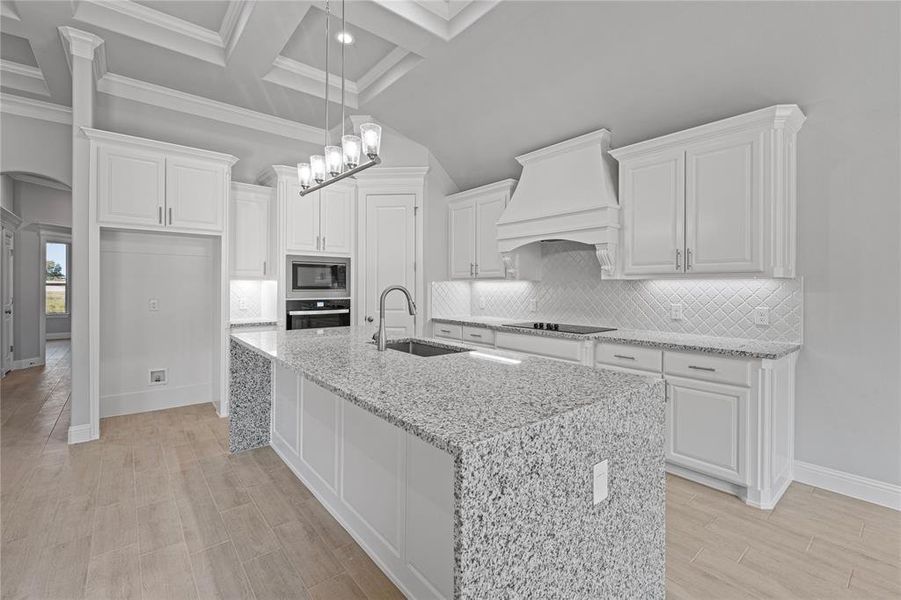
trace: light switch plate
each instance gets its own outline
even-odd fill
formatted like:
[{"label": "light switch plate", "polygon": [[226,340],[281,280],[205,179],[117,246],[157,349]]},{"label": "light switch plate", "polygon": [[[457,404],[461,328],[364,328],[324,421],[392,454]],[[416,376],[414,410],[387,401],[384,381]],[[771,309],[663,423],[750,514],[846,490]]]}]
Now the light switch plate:
[{"label": "light switch plate", "polygon": [[151,298],[148,303],[149,309],[150,311],[154,311],[154,312],[159,310],[159,300],[155,298]]},{"label": "light switch plate", "polygon": [[247,302],[246,298],[241,297],[238,302],[238,306],[240,310],[247,310]]},{"label": "light switch plate", "polygon": [[536,298],[531,298],[529,301],[529,311],[533,313],[537,312],[538,308],[538,303]]},{"label": "light switch plate", "polygon": [[755,325],[762,326],[769,326],[769,308],[765,306],[761,307],[756,307],[754,310],[754,321]]},{"label": "light switch plate", "polygon": [[608,461],[604,460],[594,465],[593,470],[593,501],[595,505],[605,500],[608,496]]},{"label": "light switch plate", "polygon": [[680,303],[672,303],[670,306],[670,316],[672,320],[683,320],[683,305]]},{"label": "light switch plate", "polygon": [[485,297],[483,296],[479,296],[478,299],[478,304],[480,309],[485,309],[486,305]]}]

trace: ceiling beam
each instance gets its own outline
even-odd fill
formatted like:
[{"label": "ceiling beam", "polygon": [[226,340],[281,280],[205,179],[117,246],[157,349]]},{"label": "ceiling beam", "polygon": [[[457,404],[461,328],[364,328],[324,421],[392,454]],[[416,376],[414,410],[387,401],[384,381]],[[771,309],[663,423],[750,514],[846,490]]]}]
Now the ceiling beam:
[{"label": "ceiling beam", "polygon": [[0,81],[2,81],[2,86],[8,88],[40,96],[50,97],[50,93],[42,72],[39,68],[10,61],[0,58]]},{"label": "ceiling beam", "polygon": [[46,121],[72,126],[72,109],[69,107],[15,95],[0,92],[0,112]]},{"label": "ceiling beam", "polygon": [[112,73],[108,73],[97,82],[98,92],[112,96],[204,118],[288,138],[307,142],[320,143],[324,136],[324,129],[258,112],[202,97]]}]

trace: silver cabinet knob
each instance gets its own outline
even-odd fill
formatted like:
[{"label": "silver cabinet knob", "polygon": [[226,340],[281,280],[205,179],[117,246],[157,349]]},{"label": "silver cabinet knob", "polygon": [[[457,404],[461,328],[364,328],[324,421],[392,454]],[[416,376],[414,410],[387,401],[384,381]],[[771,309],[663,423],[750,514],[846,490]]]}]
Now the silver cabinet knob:
[{"label": "silver cabinet knob", "polygon": [[372,323],[374,320],[372,316],[367,316],[366,319],[367,322]]}]

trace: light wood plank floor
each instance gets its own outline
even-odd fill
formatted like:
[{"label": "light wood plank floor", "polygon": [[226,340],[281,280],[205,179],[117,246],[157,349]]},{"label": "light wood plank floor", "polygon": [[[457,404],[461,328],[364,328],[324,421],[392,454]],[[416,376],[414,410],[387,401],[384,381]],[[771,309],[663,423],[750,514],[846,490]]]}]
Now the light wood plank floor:
[{"label": "light wood plank floor", "polygon": [[[399,592],[269,448],[232,456],[225,453],[227,427],[208,404],[102,420],[100,441],[68,447],[70,360],[67,342],[51,342],[46,366],[11,373],[0,386],[0,531],[0,598],[139,598],[380,599],[401,597]],[[774,512],[751,510],[736,499],[676,477],[667,478],[667,597],[672,599],[793,598],[901,598],[901,513],[795,483]]]}]

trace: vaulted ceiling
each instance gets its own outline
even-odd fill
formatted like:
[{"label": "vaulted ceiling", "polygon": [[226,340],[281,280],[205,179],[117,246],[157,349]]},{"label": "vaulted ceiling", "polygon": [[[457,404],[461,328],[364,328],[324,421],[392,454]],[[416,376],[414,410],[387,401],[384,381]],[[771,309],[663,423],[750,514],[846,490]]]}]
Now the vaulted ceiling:
[{"label": "vaulted ceiling", "polygon": [[[768,2],[748,3],[432,0],[354,0],[347,2],[348,28],[357,40],[346,48],[347,100],[350,114],[369,114],[430,149],[461,188],[520,174],[515,155],[604,126],[612,130],[616,146],[777,103],[799,103],[806,112],[841,97],[843,110],[877,84],[894,92],[885,105],[898,108],[899,3]],[[230,0],[0,1],[0,85],[2,91],[65,105],[70,104],[70,76],[57,28],[64,24],[94,33],[103,39],[106,69],[97,86],[108,97],[160,102],[197,116],[225,120],[237,106],[243,118],[312,143],[321,139],[324,114],[324,2]],[[331,44],[330,73],[339,73],[338,43]],[[330,96],[337,101],[341,83],[332,77]],[[337,104],[332,103],[330,127],[338,122]],[[204,98],[225,104],[210,112]],[[340,1],[330,1],[331,13],[340,15]]]}]

